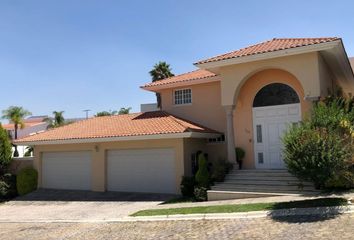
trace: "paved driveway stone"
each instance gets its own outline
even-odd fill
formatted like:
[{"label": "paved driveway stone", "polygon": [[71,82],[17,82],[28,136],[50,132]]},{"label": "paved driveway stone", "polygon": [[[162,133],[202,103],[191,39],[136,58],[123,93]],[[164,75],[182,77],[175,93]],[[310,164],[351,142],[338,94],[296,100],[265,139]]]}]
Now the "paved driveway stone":
[{"label": "paved driveway stone", "polygon": [[93,240],[114,239],[216,239],[220,240],[227,239],[284,239],[288,240],[307,239],[353,239],[354,233],[354,214],[344,214],[330,217],[328,216],[299,216],[285,217],[277,219],[267,218],[241,219],[215,220],[162,221],[148,222],[90,223],[4,223],[0,224],[0,238],[6,240],[29,239],[43,240],[52,239],[91,239]]},{"label": "paved driveway stone", "polygon": [[70,191],[48,190],[39,190],[35,192],[0,205],[0,221],[10,221],[67,220],[101,220],[113,218],[123,217],[140,210],[155,207],[163,201],[173,197],[172,195],[152,194],[120,193],[111,192],[103,193],[98,193],[82,191]]}]

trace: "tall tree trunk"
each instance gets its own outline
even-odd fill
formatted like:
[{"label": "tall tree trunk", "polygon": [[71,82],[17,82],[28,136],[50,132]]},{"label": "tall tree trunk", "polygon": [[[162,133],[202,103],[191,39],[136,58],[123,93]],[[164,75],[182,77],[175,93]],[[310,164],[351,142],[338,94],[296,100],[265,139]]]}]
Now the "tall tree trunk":
[{"label": "tall tree trunk", "polygon": [[[14,157],[19,157],[18,148],[17,150],[17,145],[14,144],[15,149],[14,153]],[[17,138],[18,124],[16,124],[14,125],[15,129],[15,141]]]},{"label": "tall tree trunk", "polygon": [[157,105],[157,106],[160,110],[162,105],[161,97],[160,93],[156,93]]}]

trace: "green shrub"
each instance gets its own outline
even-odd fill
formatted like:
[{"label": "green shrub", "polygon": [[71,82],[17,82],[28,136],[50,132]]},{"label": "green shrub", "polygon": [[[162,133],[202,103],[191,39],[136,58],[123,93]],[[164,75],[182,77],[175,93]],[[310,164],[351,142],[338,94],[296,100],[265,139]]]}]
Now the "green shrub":
[{"label": "green shrub", "polygon": [[226,168],[226,174],[227,174],[233,169],[234,165],[235,164],[230,163],[232,162],[226,161],[225,160]]},{"label": "green shrub", "polygon": [[191,177],[183,176],[180,186],[181,186],[181,192],[183,196],[188,197],[193,197],[194,195],[194,188],[196,184],[195,178],[193,177]]},{"label": "green shrub", "polygon": [[207,163],[204,154],[199,154],[198,161],[198,170],[195,177],[196,182],[199,187],[202,187],[209,188],[210,182],[210,178],[207,166]]},{"label": "green shrub", "polygon": [[6,130],[2,128],[1,123],[0,126],[0,177],[4,175],[6,173],[9,166],[12,160],[12,147],[8,134]]},{"label": "green shrub", "polygon": [[332,176],[325,184],[325,188],[330,189],[345,189],[354,188],[354,175],[353,171],[345,171],[341,173],[340,173],[337,175]]},{"label": "green shrub", "polygon": [[215,161],[212,167],[211,180],[217,182],[223,182],[225,178],[225,177],[229,170],[228,167],[229,166],[226,161],[222,160]]},{"label": "green shrub", "polygon": [[195,186],[194,193],[195,199],[198,201],[207,201],[207,188],[198,186],[196,188]]},{"label": "green shrub", "polygon": [[354,153],[353,149],[354,131],[354,111],[348,109],[348,103],[343,103],[343,100],[337,100],[336,99],[323,103],[315,104],[311,117],[297,126],[290,127],[283,139],[284,147],[284,160],[289,171],[301,179],[313,181],[317,188],[323,188],[336,187],[345,188],[353,185],[353,178],[349,177],[354,174],[352,166]]},{"label": "green shrub", "polygon": [[7,172],[0,180],[0,199],[10,199],[16,196],[17,196],[16,183],[16,176],[12,174],[8,173]]},{"label": "green shrub", "polygon": [[243,160],[245,156],[245,150],[239,147],[236,147],[235,150],[237,163],[239,164],[239,169],[242,169]]},{"label": "green shrub", "polygon": [[24,195],[33,191],[37,189],[38,174],[36,170],[30,167],[26,168],[25,168],[20,171],[17,176],[17,190],[19,195]]}]

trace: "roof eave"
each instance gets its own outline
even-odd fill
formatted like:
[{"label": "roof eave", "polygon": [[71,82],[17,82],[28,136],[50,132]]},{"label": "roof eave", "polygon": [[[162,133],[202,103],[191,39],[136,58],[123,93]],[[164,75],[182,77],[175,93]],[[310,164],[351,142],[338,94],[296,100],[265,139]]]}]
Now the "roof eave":
[{"label": "roof eave", "polygon": [[211,77],[207,77],[196,79],[192,79],[179,82],[163,84],[154,86],[141,86],[140,88],[144,89],[145,90],[155,92],[164,89],[181,87],[193,85],[208,83],[212,82],[216,82],[220,81],[220,77],[218,76],[213,76]]},{"label": "roof eave", "polygon": [[112,137],[92,138],[72,139],[52,140],[30,141],[26,141],[16,142],[16,145],[25,146],[47,145],[64,144],[68,144],[91,143],[111,142],[124,141],[128,141],[151,140],[165,139],[188,138],[214,138],[220,136],[220,133],[195,132],[185,132],[181,133],[160,134],[146,135],[133,136],[117,137]]},{"label": "roof eave", "polygon": [[333,41],[305,46],[298,47],[270,52],[263,53],[246,56],[226,59],[222,60],[207,62],[202,62],[204,61],[194,63],[194,65],[202,69],[210,69],[222,67],[224,66],[238,64],[263,60],[274,58],[294,55],[312,52],[327,50],[335,47],[341,44],[341,38]]}]

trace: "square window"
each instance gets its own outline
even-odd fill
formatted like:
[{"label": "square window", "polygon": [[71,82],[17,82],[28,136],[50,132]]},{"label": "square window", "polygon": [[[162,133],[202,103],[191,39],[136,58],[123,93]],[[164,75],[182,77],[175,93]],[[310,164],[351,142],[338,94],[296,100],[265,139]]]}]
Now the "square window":
[{"label": "square window", "polygon": [[175,90],[174,93],[174,101],[175,105],[188,104],[190,104],[192,101],[192,96],[191,89],[184,89],[180,90]]}]

